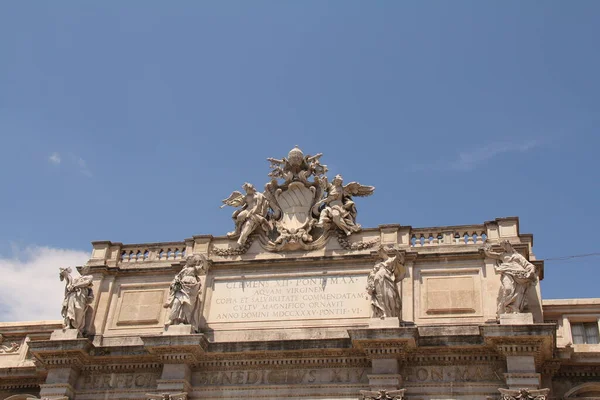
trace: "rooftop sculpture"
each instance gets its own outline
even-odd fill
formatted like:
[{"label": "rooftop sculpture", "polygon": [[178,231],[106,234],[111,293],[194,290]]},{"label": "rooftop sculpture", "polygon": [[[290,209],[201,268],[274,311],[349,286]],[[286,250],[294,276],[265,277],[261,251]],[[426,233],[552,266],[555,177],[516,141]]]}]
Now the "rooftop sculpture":
[{"label": "rooftop sculpture", "polygon": [[347,237],[361,230],[361,226],[356,222],[357,210],[352,196],[370,196],[376,188],[353,182],[343,185],[343,178],[338,174],[330,184],[326,175],[328,170],[326,165],[321,164],[322,153],[313,156],[305,154],[296,146],[287,156],[281,159],[269,158],[271,171],[268,175],[273,179],[265,185],[264,193],[257,192],[251,184],[245,184],[246,195],[236,191],[223,201],[224,205],[241,207],[231,215],[235,222],[235,230],[227,235],[236,240],[239,247],[238,254],[249,248],[249,236],[256,232],[264,248],[269,251],[296,250],[310,250],[324,246],[328,238],[336,231]]}]

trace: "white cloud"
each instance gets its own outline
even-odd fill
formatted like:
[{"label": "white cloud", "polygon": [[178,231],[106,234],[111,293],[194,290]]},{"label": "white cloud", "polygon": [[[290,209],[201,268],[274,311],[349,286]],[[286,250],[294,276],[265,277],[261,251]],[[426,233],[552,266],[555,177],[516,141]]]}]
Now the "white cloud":
[{"label": "white cloud", "polygon": [[[64,294],[64,283],[59,280],[58,271],[59,267],[83,265],[89,258],[89,253],[76,250],[34,246],[23,249],[13,248],[13,257],[0,257],[0,306],[0,321],[61,320],[61,305]],[[73,267],[75,276],[77,274]]]},{"label": "white cloud", "polygon": [[517,143],[518,142],[498,142],[489,144],[470,151],[460,152],[457,161],[451,165],[453,169],[462,170],[472,170],[478,165],[500,154],[511,152],[525,152],[539,146],[541,143],[535,140],[529,140],[529,141]]},{"label": "white cloud", "polygon": [[506,153],[523,153],[542,145],[542,142],[538,140],[528,140],[521,142],[511,142],[507,141],[503,142],[495,142],[469,150],[461,151],[454,160],[441,161],[425,164],[413,165],[412,169],[416,171],[424,171],[428,170],[433,171],[451,170],[456,171],[470,171],[499,155]]},{"label": "white cloud", "polygon": [[61,158],[59,153],[55,152],[49,156],[48,161],[52,164],[57,165],[61,163]]}]

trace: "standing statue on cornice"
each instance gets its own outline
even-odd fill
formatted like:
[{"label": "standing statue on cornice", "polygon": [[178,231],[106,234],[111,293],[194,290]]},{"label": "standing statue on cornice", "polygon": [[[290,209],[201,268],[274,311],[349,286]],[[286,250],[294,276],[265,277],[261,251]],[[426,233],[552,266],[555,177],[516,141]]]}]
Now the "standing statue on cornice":
[{"label": "standing statue on cornice", "polygon": [[396,250],[392,256],[388,255],[382,246],[379,250],[379,254],[383,261],[376,263],[367,280],[367,292],[371,295],[372,316],[381,319],[393,317],[401,318],[401,299],[397,285],[405,276],[404,255]]},{"label": "standing statue on cornice", "polygon": [[500,252],[495,252],[491,250],[491,246],[488,242],[482,249],[487,257],[495,259],[499,261],[495,266],[495,270],[501,273],[501,286],[498,305],[498,314],[513,313],[521,313],[525,307],[527,302],[526,297],[528,289],[537,282],[536,267],[514,249],[509,241],[505,240],[499,243],[504,251]]},{"label": "standing statue on cornice", "polygon": [[181,271],[175,276],[169,288],[169,295],[164,307],[169,309],[167,319],[165,323],[165,328],[170,325],[187,324],[191,325],[196,332],[199,326],[201,311],[201,289],[200,276],[206,273],[208,262],[205,257],[199,256],[190,256],[186,258],[185,265]]},{"label": "standing statue on cornice", "polygon": [[356,182],[351,182],[343,187],[343,179],[341,175],[336,175],[330,185],[325,177],[322,181],[327,193],[326,197],[315,204],[313,208],[313,213],[319,216],[319,220],[316,226],[322,227],[326,230],[333,225],[341,230],[348,236],[361,230],[361,226],[356,223],[357,210],[354,202],[351,196],[368,196],[374,193],[374,186],[364,186]]},{"label": "standing statue on cornice", "polygon": [[80,333],[84,333],[86,311],[94,298],[92,287],[93,277],[89,274],[89,266],[85,265],[80,269],[81,276],[77,278],[73,278],[71,274],[72,271],[70,267],[64,268],[59,268],[59,276],[60,280],[65,282],[64,301],[63,299],[61,314],[63,318],[63,328],[68,329],[77,329]]},{"label": "standing statue on cornice", "polygon": [[245,195],[235,190],[228,198],[222,201],[224,203],[221,208],[225,206],[241,207],[232,214],[232,218],[235,223],[235,230],[226,235],[232,239],[238,238],[237,242],[239,246],[244,246],[249,235],[254,232],[257,228],[262,227],[265,231],[269,231],[270,227],[267,217],[269,206],[267,199],[262,193],[257,192],[253,185],[249,183],[245,183],[242,188],[246,191]]}]

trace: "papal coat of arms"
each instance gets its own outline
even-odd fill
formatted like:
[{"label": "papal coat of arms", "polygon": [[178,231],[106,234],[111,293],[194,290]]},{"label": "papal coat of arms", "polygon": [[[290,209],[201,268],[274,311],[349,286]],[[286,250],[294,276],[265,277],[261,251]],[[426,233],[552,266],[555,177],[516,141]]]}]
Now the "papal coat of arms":
[{"label": "papal coat of arms", "polygon": [[236,239],[241,253],[249,244],[249,237],[254,234],[268,251],[297,250],[310,250],[323,246],[333,232],[344,238],[362,229],[356,221],[357,211],[353,196],[370,196],[375,188],[354,182],[344,185],[341,175],[336,175],[330,183],[326,175],[328,167],[320,162],[322,154],[305,155],[297,146],[289,152],[287,158],[277,159],[269,158],[271,171],[269,175],[272,180],[265,185],[265,191],[261,194],[249,182],[243,185],[245,194],[235,190],[221,205],[239,207],[232,215],[235,225],[235,230],[227,234],[229,238]]}]

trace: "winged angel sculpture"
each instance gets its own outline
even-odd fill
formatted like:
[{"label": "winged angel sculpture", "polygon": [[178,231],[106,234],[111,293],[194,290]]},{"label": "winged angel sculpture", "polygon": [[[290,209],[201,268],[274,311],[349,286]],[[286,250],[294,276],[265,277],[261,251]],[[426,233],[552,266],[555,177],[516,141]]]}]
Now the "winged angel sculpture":
[{"label": "winged angel sculpture", "polygon": [[352,196],[370,196],[374,191],[374,187],[361,185],[355,181],[344,186],[342,177],[338,174],[330,184],[326,176],[328,168],[319,161],[323,154],[306,155],[296,146],[287,156],[281,159],[269,158],[271,171],[269,175],[272,180],[266,184],[264,193],[257,192],[251,184],[245,184],[246,196],[239,192],[233,192],[223,203],[222,207],[226,205],[240,208],[231,215],[235,222],[235,230],[227,234],[229,238],[236,239],[240,248],[247,246],[248,237],[260,229],[264,234],[259,236],[266,250],[274,251],[303,249],[308,250],[324,245],[333,231],[340,231],[345,237],[361,230],[361,226],[356,223],[357,210]]},{"label": "winged angel sculpture", "polygon": [[228,198],[222,201],[224,204],[220,207],[228,206],[241,207],[233,213],[232,218],[235,223],[235,230],[227,234],[228,237],[233,239],[238,238],[237,244],[243,247],[249,235],[261,226],[265,231],[269,230],[270,226],[266,218],[269,206],[265,196],[261,193],[257,192],[252,184],[246,183],[242,187],[246,191],[245,195],[237,191],[232,192]]},{"label": "winged angel sculpture", "polygon": [[[319,221],[316,225],[328,229],[333,224],[347,235],[360,231],[361,227],[356,221],[357,211],[352,196],[368,196],[374,193],[374,186],[364,186],[356,182],[351,182],[343,187],[343,179],[341,175],[336,175],[331,184],[327,184],[327,179],[325,176],[324,183],[326,188],[327,196],[318,202],[313,207],[313,214],[319,215]],[[325,207],[319,208],[322,204]]]}]

